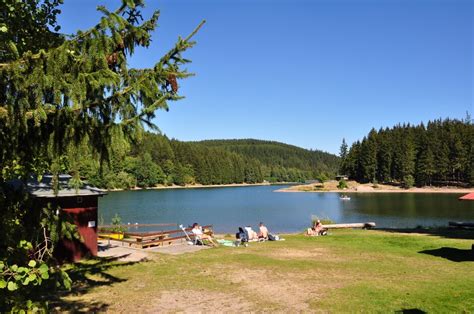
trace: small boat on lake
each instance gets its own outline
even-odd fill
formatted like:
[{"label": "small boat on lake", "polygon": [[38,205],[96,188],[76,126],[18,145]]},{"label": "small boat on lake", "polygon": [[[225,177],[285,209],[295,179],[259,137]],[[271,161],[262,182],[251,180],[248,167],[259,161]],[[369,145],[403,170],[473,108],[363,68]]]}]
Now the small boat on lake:
[{"label": "small boat on lake", "polygon": [[341,200],[347,201],[351,199],[349,196],[345,195],[341,195],[340,197],[340,201]]}]

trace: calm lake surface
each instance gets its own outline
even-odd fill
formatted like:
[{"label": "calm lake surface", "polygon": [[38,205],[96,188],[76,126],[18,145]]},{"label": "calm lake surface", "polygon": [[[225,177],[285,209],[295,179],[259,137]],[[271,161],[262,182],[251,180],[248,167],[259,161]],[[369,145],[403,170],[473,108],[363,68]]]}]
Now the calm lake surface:
[{"label": "calm lake surface", "polygon": [[343,201],[339,199],[340,193],[275,193],[273,191],[287,186],[278,186],[262,186],[240,187],[183,189],[125,191],[111,192],[99,200],[99,215],[105,223],[110,223],[115,213],[122,217],[122,223],[173,223],[189,225],[196,221],[202,224],[212,224],[215,231],[220,233],[235,232],[238,226],[252,225],[256,229],[258,222],[263,221],[273,232],[300,232],[309,226],[313,215],[322,218],[328,218],[339,223],[374,221],[380,227],[446,226],[449,221],[474,221],[474,202],[457,200],[460,194],[383,193],[350,194],[351,201]]}]

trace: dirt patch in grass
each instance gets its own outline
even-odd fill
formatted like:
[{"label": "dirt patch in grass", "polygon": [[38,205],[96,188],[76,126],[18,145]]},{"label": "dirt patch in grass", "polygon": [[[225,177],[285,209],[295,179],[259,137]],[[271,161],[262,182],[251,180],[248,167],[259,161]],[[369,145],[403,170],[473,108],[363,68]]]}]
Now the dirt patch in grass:
[{"label": "dirt patch in grass", "polygon": [[322,257],[328,254],[328,250],[321,248],[314,248],[307,250],[291,248],[282,248],[280,249],[274,250],[265,254],[267,256],[271,258],[286,260],[299,259],[313,259]]},{"label": "dirt patch in grass", "polygon": [[270,251],[266,251],[261,253],[257,252],[256,255],[260,255],[274,259],[278,260],[299,261],[303,260],[314,261],[327,261],[332,263],[344,261],[344,258],[337,254],[326,248],[315,247],[311,247],[306,249],[294,248],[277,248]]},{"label": "dirt patch in grass", "polygon": [[249,312],[256,308],[251,302],[239,296],[221,292],[202,290],[187,290],[185,291],[166,291],[161,293],[161,297],[153,304],[153,308],[149,309],[146,313],[174,313],[178,312],[187,313],[193,313],[206,311],[213,312],[217,310],[224,313]]},{"label": "dirt patch in grass", "polygon": [[242,269],[224,272],[215,275],[229,282],[234,285],[244,294],[248,296],[248,299],[255,299],[262,303],[259,307],[265,310],[266,305],[272,305],[271,308],[284,309],[295,311],[310,311],[309,304],[322,298],[329,290],[342,286],[340,283],[324,283],[320,280],[317,280],[317,274],[308,277],[308,274],[281,272],[272,270],[256,269]]}]

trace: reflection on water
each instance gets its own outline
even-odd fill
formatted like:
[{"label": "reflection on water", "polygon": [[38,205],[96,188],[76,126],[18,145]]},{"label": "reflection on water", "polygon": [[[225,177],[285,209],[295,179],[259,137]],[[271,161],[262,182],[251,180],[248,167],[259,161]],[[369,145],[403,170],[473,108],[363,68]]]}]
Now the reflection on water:
[{"label": "reflection on water", "polygon": [[379,227],[414,227],[418,225],[446,225],[449,220],[474,221],[474,202],[462,202],[457,200],[458,194],[373,193],[361,194],[350,194],[351,201],[340,201],[338,193],[272,193],[276,190],[285,186],[257,186],[247,187],[162,190],[153,190],[112,192],[99,200],[99,214],[107,224],[116,213],[120,215],[124,223],[175,223],[187,225],[197,222],[204,224],[213,224],[216,232],[235,232],[238,226],[251,225],[255,227],[261,220],[276,232],[295,232],[304,230],[309,224],[312,215],[324,218],[329,218],[337,222],[352,222],[375,221]]},{"label": "reflection on water", "polygon": [[472,212],[472,203],[458,201],[459,194],[437,194],[393,193],[378,194],[372,193],[370,194],[363,194],[355,196],[350,204],[350,209],[366,214],[381,216],[389,216],[419,218],[428,217],[435,218],[452,217],[454,218],[473,217],[468,214],[469,210]]}]

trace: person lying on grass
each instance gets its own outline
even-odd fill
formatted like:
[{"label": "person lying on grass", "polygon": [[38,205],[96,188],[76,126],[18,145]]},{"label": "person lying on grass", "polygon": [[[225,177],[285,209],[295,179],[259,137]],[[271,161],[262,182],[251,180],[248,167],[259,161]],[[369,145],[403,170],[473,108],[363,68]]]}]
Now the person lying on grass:
[{"label": "person lying on grass", "polygon": [[249,241],[256,240],[258,240],[258,235],[250,226],[246,226],[245,229],[248,235],[248,237]]},{"label": "person lying on grass", "polygon": [[259,226],[259,230],[258,237],[260,239],[268,240],[268,235],[269,233],[267,227],[262,223],[264,222],[260,222]]},{"label": "person lying on grass", "polygon": [[219,244],[215,243],[210,235],[203,233],[202,228],[198,223],[195,223],[191,226],[194,228],[190,231],[194,234],[194,236],[201,240],[208,240],[211,244],[212,246],[217,247],[218,245]]}]

